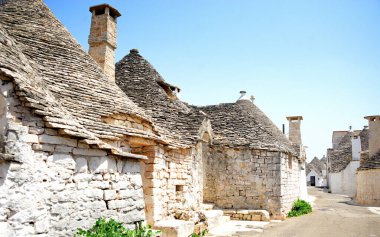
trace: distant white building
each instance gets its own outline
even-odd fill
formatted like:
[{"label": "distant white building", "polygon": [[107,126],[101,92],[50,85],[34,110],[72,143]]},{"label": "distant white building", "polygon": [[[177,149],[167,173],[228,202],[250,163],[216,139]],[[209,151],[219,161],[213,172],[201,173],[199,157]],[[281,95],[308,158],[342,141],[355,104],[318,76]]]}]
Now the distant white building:
[{"label": "distant white building", "polygon": [[324,157],[320,160],[316,157],[314,157],[314,158],[311,162],[306,165],[306,170],[307,175],[306,177],[307,185],[310,186],[323,187],[327,186],[327,175],[326,168],[327,170],[326,162],[326,158]]},{"label": "distant white building", "polygon": [[368,145],[364,141],[368,140],[368,129],[362,129],[364,130],[346,131],[334,131],[332,140],[333,144],[333,148],[327,150],[328,182],[329,189],[331,193],[344,194],[353,197],[356,195],[356,176],[357,170],[360,165],[360,156],[362,151],[367,149]]}]

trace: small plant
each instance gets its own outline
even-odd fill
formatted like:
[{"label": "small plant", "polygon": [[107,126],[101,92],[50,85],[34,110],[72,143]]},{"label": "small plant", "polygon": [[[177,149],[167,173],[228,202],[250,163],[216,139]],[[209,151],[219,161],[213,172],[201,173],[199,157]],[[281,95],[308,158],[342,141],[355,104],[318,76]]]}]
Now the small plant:
[{"label": "small plant", "polygon": [[105,218],[101,218],[96,221],[94,226],[87,230],[84,230],[80,228],[77,230],[76,237],[84,236],[85,237],[156,237],[161,231],[156,231],[150,230],[151,226],[145,226],[140,222],[134,230],[126,229],[121,223],[111,219],[108,222]]},{"label": "small plant", "polygon": [[312,208],[310,204],[310,203],[307,202],[303,200],[299,199],[297,199],[293,204],[291,211],[288,213],[288,217],[294,217],[298,216],[312,212]]},{"label": "small plant", "polygon": [[207,230],[203,230],[202,232],[198,234],[194,233],[189,236],[190,237],[203,237],[207,234]]}]

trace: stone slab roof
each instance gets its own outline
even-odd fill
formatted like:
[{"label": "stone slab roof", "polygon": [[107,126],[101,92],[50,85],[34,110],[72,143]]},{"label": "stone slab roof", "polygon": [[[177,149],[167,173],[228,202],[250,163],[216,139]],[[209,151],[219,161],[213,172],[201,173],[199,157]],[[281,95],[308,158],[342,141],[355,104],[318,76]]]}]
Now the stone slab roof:
[{"label": "stone slab roof", "polygon": [[[132,49],[132,51],[116,64],[116,84],[139,106],[144,108],[158,126],[159,131],[170,144],[174,147],[188,147],[194,144],[200,137],[200,129],[205,120],[205,115],[195,108],[181,101],[173,96],[174,94],[173,90],[178,89],[178,87],[171,85],[165,81],[162,77],[147,60],[142,57],[136,49]],[[167,94],[173,92],[172,98]]]},{"label": "stone slab roof", "polygon": [[346,134],[341,140],[337,146],[336,149],[331,149],[329,153],[330,167],[330,172],[335,173],[337,173],[345,169],[352,159],[352,144],[351,140],[352,132],[347,132]]},{"label": "stone slab roof", "polygon": [[213,128],[214,136],[213,145],[224,145],[232,147],[243,146],[247,146],[256,149],[262,149],[276,151],[290,152],[296,154],[290,142],[266,115],[255,105],[251,101],[245,100],[240,100],[235,103],[229,103],[200,107],[198,108],[209,116]]},{"label": "stone slab roof", "polygon": [[[373,156],[363,160],[363,162],[361,159],[361,165],[359,168],[360,170],[375,169],[380,169],[380,150],[378,153]],[[367,157],[368,157],[369,139],[369,129],[366,128],[362,130],[359,135],[361,139],[361,143],[362,149],[363,152],[367,152]]]},{"label": "stone slab roof", "polygon": [[361,132],[359,134],[361,142],[361,147],[362,151],[365,151],[369,149],[369,130],[365,128],[366,129],[361,130]]},{"label": "stone slab roof", "polygon": [[326,164],[321,160],[316,157],[315,156],[311,162],[306,164],[306,170],[307,170],[306,174],[307,174],[312,170],[314,170],[318,175],[322,176],[322,170],[326,169]]},{"label": "stone slab roof", "polygon": [[364,161],[359,168],[359,170],[377,169],[380,169],[380,151],[368,159]]},{"label": "stone slab roof", "polygon": [[16,85],[17,93],[35,113],[43,117],[50,127],[61,129],[65,134],[85,139],[89,144],[94,144],[105,149],[110,149],[117,153],[121,153],[105,143],[101,139],[116,140],[126,135],[143,137],[153,139],[160,139],[156,134],[138,129],[104,123],[103,118],[116,114],[126,114],[152,125],[150,117],[121,91],[116,84],[108,82],[100,67],[96,63],[82,48],[42,1],[38,0],[18,0],[6,2],[0,5],[0,73],[13,79]]},{"label": "stone slab roof", "polygon": [[325,156],[324,156],[319,160],[323,163],[322,164],[326,165],[327,164],[327,160]]}]

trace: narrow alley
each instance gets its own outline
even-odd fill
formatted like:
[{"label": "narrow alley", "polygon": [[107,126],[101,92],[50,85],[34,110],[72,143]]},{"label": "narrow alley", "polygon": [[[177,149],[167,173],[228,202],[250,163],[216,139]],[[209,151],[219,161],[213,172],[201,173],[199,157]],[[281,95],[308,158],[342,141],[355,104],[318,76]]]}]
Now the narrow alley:
[{"label": "narrow alley", "polygon": [[281,222],[271,222],[266,225],[262,222],[233,222],[225,224],[218,230],[211,230],[210,236],[232,236],[236,237],[249,236],[272,237],[319,237],[323,236],[342,237],[380,237],[380,207],[370,207],[358,206],[351,204],[351,199],[345,196],[341,195],[326,193],[321,189],[312,187],[308,189],[310,195],[316,197],[312,213],[302,216],[288,219]]}]

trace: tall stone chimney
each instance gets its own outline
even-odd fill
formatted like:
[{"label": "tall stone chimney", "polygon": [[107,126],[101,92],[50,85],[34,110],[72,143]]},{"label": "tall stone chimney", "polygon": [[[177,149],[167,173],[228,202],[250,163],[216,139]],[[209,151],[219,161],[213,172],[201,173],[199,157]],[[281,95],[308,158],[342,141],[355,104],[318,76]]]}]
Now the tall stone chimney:
[{"label": "tall stone chimney", "polygon": [[107,4],[102,4],[100,5],[93,6],[89,9],[92,14],[91,25],[90,33],[88,42],[90,47],[89,48],[89,53],[95,60],[100,66],[108,77],[109,81],[115,81],[115,54],[114,52],[117,46],[117,17],[122,16],[116,9],[111,6]]},{"label": "tall stone chimney", "polygon": [[366,116],[365,119],[367,119],[369,123],[369,157],[371,157],[380,151],[380,115],[374,115],[372,116]]},{"label": "tall stone chimney", "polygon": [[303,117],[301,116],[288,116],[290,117],[286,117],[289,122],[289,140],[290,140],[292,144],[302,145],[301,132],[300,128],[301,126],[301,120],[303,120]]}]

